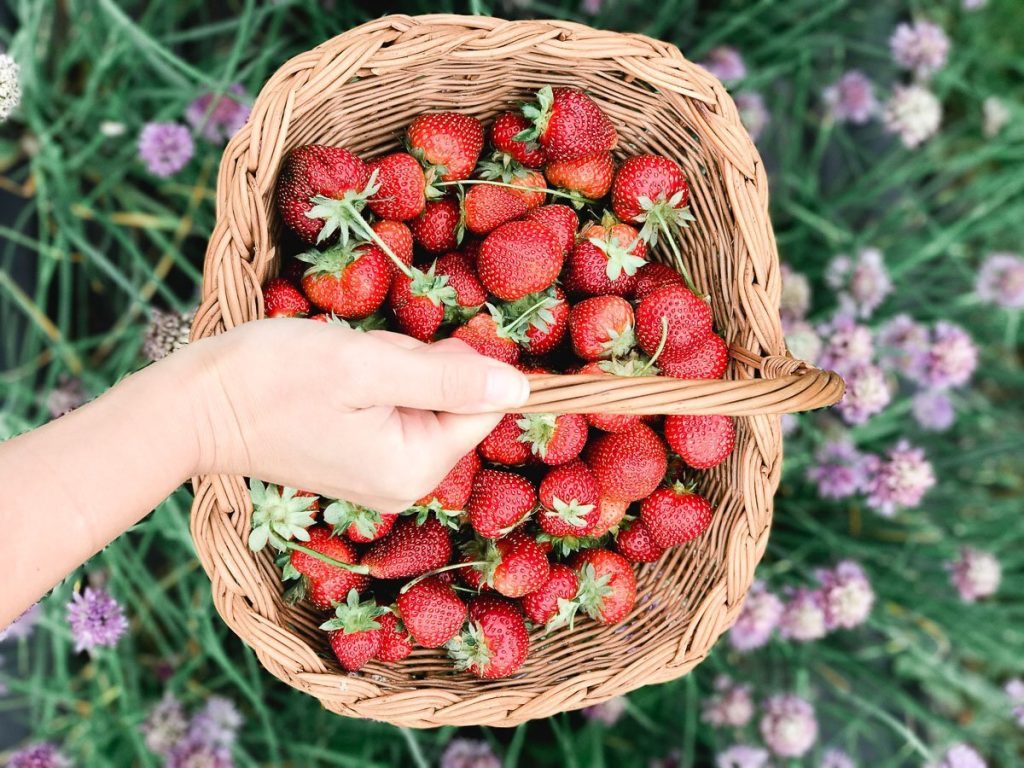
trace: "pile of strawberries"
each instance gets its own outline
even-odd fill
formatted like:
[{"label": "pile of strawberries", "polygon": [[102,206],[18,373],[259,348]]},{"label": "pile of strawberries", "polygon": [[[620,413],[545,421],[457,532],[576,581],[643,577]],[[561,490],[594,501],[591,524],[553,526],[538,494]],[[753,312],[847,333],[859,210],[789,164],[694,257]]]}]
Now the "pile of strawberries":
[{"label": "pile of strawberries", "polygon": [[[713,332],[710,305],[689,283],[676,242],[676,229],[691,220],[685,176],[674,160],[655,155],[630,156],[617,166],[611,152],[618,142],[615,126],[589,96],[573,88],[544,88],[521,110],[501,113],[489,127],[492,154],[481,162],[486,127],[472,116],[448,112],[422,114],[406,129],[406,150],[365,161],[343,148],[313,145],[296,148],[286,158],[276,187],[280,217],[295,236],[312,247],[293,258],[263,290],[267,317],[303,316],[365,330],[388,328],[428,342],[447,335],[459,338],[478,351],[531,373],[549,372],[620,376],[659,375],[708,380],[724,375],[728,357],[725,342]],[[457,668],[486,679],[512,675],[527,659],[530,627],[569,627],[583,614],[604,625],[620,622],[631,612],[636,594],[635,563],[657,561],[665,551],[700,536],[711,522],[713,507],[695,489],[696,472],[722,462],[734,448],[734,422],[724,416],[678,416],[511,414],[429,494],[400,516],[253,480],[252,549],[277,548],[290,596],[334,614],[323,626],[341,666],[355,671],[372,659],[397,663],[414,649],[446,647]],[[675,255],[676,269],[646,260],[660,233]],[[610,194],[610,212],[597,207]]]}]

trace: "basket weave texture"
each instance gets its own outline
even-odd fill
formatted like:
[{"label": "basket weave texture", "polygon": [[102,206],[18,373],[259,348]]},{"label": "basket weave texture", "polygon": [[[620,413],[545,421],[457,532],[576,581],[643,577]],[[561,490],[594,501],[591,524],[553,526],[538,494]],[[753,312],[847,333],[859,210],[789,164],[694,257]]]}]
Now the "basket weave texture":
[{"label": "basket weave texture", "polygon": [[[193,338],[203,338],[263,316],[261,285],[278,271],[280,226],[272,195],[283,157],[291,148],[310,143],[341,145],[366,158],[396,148],[407,123],[427,109],[452,109],[488,120],[545,84],[585,87],[619,128],[619,157],[650,151],[674,158],[687,172],[695,221],[678,239],[696,285],[710,296],[716,324],[733,351],[726,381],[570,376],[533,376],[529,412],[727,413],[738,417],[736,450],[725,463],[702,474],[702,490],[718,510],[704,536],[639,569],[637,606],[623,624],[604,627],[583,620],[572,633],[533,634],[529,659],[515,678],[486,682],[455,672],[441,651],[419,650],[399,665],[368,664],[360,674],[345,674],[329,656],[319,617],[310,607],[284,603],[280,575],[268,553],[254,554],[245,546],[252,508],[242,476],[198,477],[191,526],[200,559],[211,579],[216,609],[271,673],[340,714],[418,727],[479,724],[504,726],[598,703],[641,686],[677,678],[699,663],[737,615],[767,541],[782,454],[779,414],[831,405],[842,395],[842,379],[787,356],[779,323],[780,277],[775,242],[767,212],[767,183],[762,164],[723,85],[671,45],[642,36],[600,31],[574,23],[434,15],[388,16],[349,31],[285,63],[262,89],[247,125],[230,141],[219,169],[216,224],[206,255],[202,303],[194,321]],[[673,264],[662,245],[653,257]]]}]

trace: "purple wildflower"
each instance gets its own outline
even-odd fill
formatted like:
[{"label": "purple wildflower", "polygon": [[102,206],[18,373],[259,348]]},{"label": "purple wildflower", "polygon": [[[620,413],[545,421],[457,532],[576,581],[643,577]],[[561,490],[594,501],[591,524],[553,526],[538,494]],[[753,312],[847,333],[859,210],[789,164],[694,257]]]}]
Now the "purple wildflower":
[{"label": "purple wildflower", "polygon": [[892,290],[892,286],[882,252],[875,248],[866,248],[859,251],[854,259],[847,255],[839,255],[832,259],[826,272],[826,282],[834,289],[850,297],[857,317],[869,318]]},{"label": "purple wildflower", "polygon": [[[780,418],[781,426],[781,432],[783,436],[788,436],[796,433],[802,424],[797,414],[789,413],[787,414],[782,414]],[[801,358],[806,360],[808,358]]]},{"label": "purple wildflower", "polygon": [[788,264],[782,263],[781,268],[781,282],[780,313],[783,324],[794,323],[805,319],[811,304],[811,288],[809,280],[805,274],[795,271]]},{"label": "purple wildflower", "polygon": [[821,586],[820,592],[825,614],[826,628],[831,631],[841,628],[853,628],[863,623],[870,614],[874,604],[875,596],[872,586],[861,566],[853,561],[846,560],[839,562],[833,569],[817,571],[816,576]]},{"label": "purple wildflower", "polygon": [[744,60],[738,50],[729,46],[719,46],[708,52],[707,58],[700,64],[715,77],[724,82],[740,80],[746,76],[747,70]]},{"label": "purple wildflower", "polygon": [[1001,581],[1002,571],[1000,562],[993,554],[970,547],[962,547],[957,558],[948,564],[950,579],[963,601],[967,603],[972,603],[991,596],[997,592]]},{"label": "purple wildflower", "polygon": [[167,691],[162,698],[150,711],[146,719],[140,727],[147,748],[155,754],[167,758],[186,735],[188,726],[182,704],[173,693]]},{"label": "purple wildflower", "polygon": [[866,456],[858,451],[850,439],[844,436],[824,443],[814,454],[815,465],[809,468],[807,477],[818,486],[818,493],[822,498],[842,499],[852,496],[862,489],[866,483],[865,462]]},{"label": "purple wildflower", "polygon": [[823,754],[818,768],[856,768],[853,759],[845,752],[835,748],[826,750]]},{"label": "purple wildflower", "polygon": [[603,8],[603,0],[582,0],[581,5],[581,11],[586,14],[594,16],[600,13]]},{"label": "purple wildflower", "polygon": [[55,419],[81,406],[86,401],[86,393],[82,381],[78,378],[69,378],[62,374],[58,384],[49,394],[46,401],[46,406],[51,418]]},{"label": "purple wildflower", "polygon": [[1024,727],[1024,681],[1020,678],[1015,678],[1008,681],[1004,687],[1004,692],[1009,698],[1013,706],[1011,711],[1014,718],[1019,726]]},{"label": "purple wildflower", "polygon": [[987,6],[989,0],[962,0],[962,6],[964,10],[971,11],[982,9]]},{"label": "purple wildflower", "polygon": [[229,749],[223,746],[211,745],[190,737],[185,737],[169,754],[165,763],[165,768],[233,768],[234,763]]},{"label": "purple wildflower", "polygon": [[920,85],[896,85],[883,109],[883,121],[887,130],[891,133],[897,134],[906,148],[914,149],[936,134],[941,126],[943,111],[941,103],[934,93]]},{"label": "purple wildflower", "polygon": [[0,124],[5,121],[21,103],[20,69],[19,65],[11,56],[5,53],[0,53]]},{"label": "purple wildflower", "polygon": [[847,423],[853,425],[863,424],[872,416],[882,411],[891,401],[891,393],[883,370],[876,365],[861,365],[846,371],[846,391],[841,401],[837,404],[836,409]]},{"label": "purple wildflower", "polygon": [[749,134],[752,141],[757,141],[770,121],[770,116],[763,97],[760,92],[747,91],[735,94],[735,102],[742,122]]},{"label": "purple wildflower", "polygon": [[932,343],[925,361],[923,373],[923,383],[931,388],[940,389],[961,386],[969,380],[977,365],[978,351],[970,335],[961,327],[945,321],[940,321],[935,324],[932,335]]},{"label": "purple wildflower", "polygon": [[878,332],[877,339],[881,364],[888,369],[897,371],[907,377],[916,380],[923,376],[923,372],[931,345],[931,338],[927,327],[913,320],[909,315],[900,314],[888,321]]},{"label": "purple wildflower", "polygon": [[182,169],[193,156],[194,146],[191,134],[185,126],[173,122],[169,123],[149,123],[145,125],[139,137],[138,146],[139,157],[151,173],[160,177],[169,177]]},{"label": "purple wildflower", "polygon": [[627,708],[627,702],[625,696],[617,696],[598,704],[586,707],[582,710],[582,714],[589,720],[599,722],[609,727],[614,726],[619,720],[625,712]]},{"label": "purple wildflower", "polygon": [[40,605],[37,603],[27,609],[9,625],[5,628],[0,630],[0,642],[9,639],[14,639],[18,640],[26,638],[30,636],[38,620],[41,610]]},{"label": "purple wildflower", "polygon": [[912,402],[912,412],[915,419],[921,428],[929,431],[938,432],[946,431],[953,425],[956,415],[952,400],[946,392],[938,390],[922,390],[915,395]]},{"label": "purple wildflower", "polygon": [[671,750],[668,754],[661,758],[655,758],[650,760],[648,764],[648,768],[682,768],[680,755],[678,750]]},{"label": "purple wildflower", "polygon": [[883,458],[869,455],[866,465],[867,478],[866,487],[868,506],[887,518],[900,510],[917,506],[925,494],[936,482],[934,472],[922,449],[911,446],[907,441],[903,440],[890,449]]},{"label": "purple wildflower", "polygon": [[784,638],[801,642],[813,641],[824,637],[826,633],[826,623],[823,596],[821,590],[812,590],[802,587],[797,589],[785,606],[779,624],[780,635]]},{"label": "purple wildflower", "polygon": [[992,138],[998,135],[1011,120],[1012,114],[1006,103],[1001,98],[990,96],[983,101],[982,109],[983,113],[983,122],[982,133],[987,138]]},{"label": "purple wildflower", "polygon": [[154,307],[151,311],[151,318],[146,330],[142,348],[143,354],[149,359],[155,362],[171,354],[184,346],[188,343],[195,310],[183,313],[175,312],[166,312]]},{"label": "purple wildflower", "polygon": [[808,752],[817,739],[818,727],[814,709],[810,702],[793,694],[778,694],[767,699],[764,705],[765,712],[759,724],[761,735],[769,749],[779,757],[800,757]]},{"label": "purple wildflower", "polygon": [[940,762],[936,763],[930,763],[926,768],[987,768],[987,764],[977,751],[964,743],[954,745],[947,750]]},{"label": "purple wildflower", "polygon": [[457,738],[449,742],[440,760],[440,768],[501,768],[501,762],[487,742],[476,740]]},{"label": "purple wildflower", "polygon": [[212,93],[205,93],[194,100],[188,107],[185,113],[186,120],[203,138],[212,143],[221,143],[229,139],[242,128],[249,116],[250,108],[242,99],[245,95],[244,88],[239,84],[233,84],[226,93],[219,96]]},{"label": "purple wildflower", "polygon": [[841,312],[835,315],[830,322],[825,324],[819,329],[825,339],[825,344],[819,359],[821,366],[844,374],[859,366],[871,363],[874,356],[874,342],[870,329],[857,323],[849,313]]},{"label": "purple wildflower", "polygon": [[1007,309],[1024,309],[1024,257],[1018,254],[1007,252],[995,252],[988,255],[979,270],[976,285],[976,293],[981,300]]},{"label": "purple wildflower", "polygon": [[743,727],[750,722],[754,714],[754,705],[749,685],[736,683],[730,678],[724,675],[718,677],[714,684],[715,692],[703,702],[702,720],[715,727],[729,726],[739,728]]},{"label": "purple wildflower", "polygon": [[101,646],[114,647],[127,629],[128,624],[121,606],[108,592],[100,588],[86,587],[83,591],[76,593],[67,605],[67,616],[75,642],[76,653],[85,650],[90,652]]},{"label": "purple wildflower", "polygon": [[193,717],[188,729],[188,736],[210,746],[229,747],[235,743],[239,731],[243,723],[243,718],[234,703],[225,697],[214,696],[209,698],[205,704]]},{"label": "purple wildflower", "polygon": [[875,95],[873,82],[860,70],[850,70],[842,75],[837,82],[823,90],[823,99],[832,118],[837,121],[855,124],[865,124],[878,113],[879,105]]},{"label": "purple wildflower", "polygon": [[745,599],[738,618],[729,633],[729,641],[734,649],[745,652],[759,648],[767,644],[778,624],[782,611],[782,602],[776,595],[768,591],[766,585],[760,581],[755,581]]},{"label": "purple wildflower", "polygon": [[947,61],[950,45],[950,40],[942,28],[937,24],[923,20],[910,23],[902,23],[897,26],[889,41],[893,59],[898,66],[911,71],[919,78],[927,79],[941,69]]},{"label": "purple wildflower", "polygon": [[768,768],[770,756],[766,750],[750,745],[741,744],[730,747],[716,756],[716,768]]},{"label": "purple wildflower", "polygon": [[43,742],[31,745],[10,755],[6,764],[7,768],[69,768],[72,764],[70,760],[61,753],[55,745]]}]

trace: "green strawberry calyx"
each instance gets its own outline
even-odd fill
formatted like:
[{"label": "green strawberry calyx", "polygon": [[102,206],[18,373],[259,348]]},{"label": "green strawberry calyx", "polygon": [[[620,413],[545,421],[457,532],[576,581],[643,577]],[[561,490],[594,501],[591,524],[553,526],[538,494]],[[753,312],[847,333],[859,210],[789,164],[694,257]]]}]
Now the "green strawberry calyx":
[{"label": "green strawberry calyx", "polygon": [[558,426],[557,415],[548,413],[539,413],[535,414],[526,414],[515,422],[522,432],[516,440],[529,444],[532,452],[542,458],[546,456],[549,444],[553,439]]},{"label": "green strawberry calyx", "polygon": [[248,539],[248,546],[254,553],[262,550],[269,544],[280,552],[289,549],[288,543],[292,540],[309,541],[309,534],[307,529],[316,521],[311,513],[311,505],[317,498],[313,496],[299,496],[294,488],[266,485],[257,479],[250,479],[250,497],[253,505],[252,530]]},{"label": "green strawberry calyx", "polygon": [[620,243],[618,236],[613,236],[607,239],[596,237],[589,238],[589,242],[601,251],[607,257],[606,274],[609,280],[617,280],[623,272],[628,276],[634,276],[638,269],[647,263],[645,258],[634,253],[635,243],[624,245]]},{"label": "green strawberry calyx", "polygon": [[556,495],[552,501],[552,509],[545,509],[542,514],[558,518],[567,525],[578,528],[583,528],[588,524],[585,516],[592,512],[596,505],[592,504],[583,504],[574,498],[566,502]]},{"label": "green strawberry calyx", "polygon": [[469,623],[463,631],[446,644],[450,656],[455,662],[455,668],[460,671],[475,669],[484,673],[489,666],[493,655],[482,628],[479,623],[474,621]]},{"label": "green strawberry calyx", "polygon": [[537,534],[537,541],[550,543],[563,557],[568,556],[575,552],[585,549],[591,548],[597,545],[599,538],[585,535],[580,536],[574,535],[557,536],[544,532]]},{"label": "green strawberry calyx", "polygon": [[523,142],[536,141],[545,133],[552,114],[554,100],[552,86],[544,86],[536,92],[536,103],[524,103],[521,107],[521,112],[526,119],[532,122],[532,125],[514,136],[514,140]]},{"label": "green strawberry calyx", "polygon": [[654,360],[633,349],[628,356],[599,361],[598,366],[601,370],[612,375],[630,377],[649,375],[657,375],[659,370],[654,364]]},{"label": "green strawberry calyx", "polygon": [[530,294],[514,301],[496,305],[488,304],[488,308],[498,327],[498,334],[519,343],[529,343],[528,334],[531,328],[542,332],[547,331],[555,319],[552,310],[564,301],[558,298],[553,286],[542,291]]},{"label": "green strawberry calyx", "polygon": [[604,357],[618,358],[626,355],[636,346],[636,339],[633,325],[630,324],[621,329],[611,328],[604,329],[607,335],[607,340],[601,343]]},{"label": "green strawberry calyx", "polygon": [[324,522],[332,525],[335,535],[342,535],[350,526],[354,526],[359,535],[368,539],[374,537],[383,521],[381,513],[376,510],[340,499],[333,502],[324,509],[323,516]]},{"label": "green strawberry calyx", "polygon": [[490,180],[499,180],[507,184],[512,184],[517,180],[521,181],[529,176],[529,170],[506,153],[496,151],[489,160],[482,161],[478,166],[478,174],[481,179]]},{"label": "green strawberry calyx", "polygon": [[659,231],[663,232],[666,236],[671,237],[671,226],[687,227],[689,222],[696,220],[688,206],[681,206],[684,190],[679,190],[667,199],[662,196],[654,200],[647,196],[638,196],[637,202],[642,212],[634,217],[634,221],[644,224],[639,235],[649,244],[654,245],[658,244]]},{"label": "green strawberry calyx", "polygon": [[556,612],[545,625],[545,632],[550,632],[563,626],[567,626],[571,632],[574,628],[574,623],[575,617],[580,608],[579,602],[574,599],[558,598]]},{"label": "green strawberry calyx", "polygon": [[308,218],[324,220],[317,238],[318,244],[327,239],[337,232],[341,243],[346,244],[352,231],[362,234],[360,224],[365,225],[361,212],[364,208],[368,199],[379,190],[380,185],[377,179],[378,171],[374,169],[365,187],[361,190],[346,190],[341,198],[333,198],[322,195],[314,195],[310,197],[311,208],[305,214]]},{"label": "green strawberry calyx", "polygon": [[362,248],[367,245],[367,241],[357,240],[336,244],[323,251],[312,249],[296,255],[297,259],[310,265],[304,274],[316,276],[327,275],[340,278],[347,268],[362,256]]},{"label": "green strawberry calyx", "polygon": [[380,629],[380,624],[375,619],[389,612],[388,608],[380,606],[373,600],[361,601],[357,589],[350,589],[345,602],[336,604],[334,617],[320,625],[320,629],[328,631],[341,631],[345,634],[351,634]]},{"label": "green strawberry calyx", "polygon": [[592,618],[598,619],[604,607],[605,599],[613,594],[613,589],[609,584],[612,574],[606,574],[598,576],[592,564],[587,563],[578,573],[579,587],[574,599],[582,610]]},{"label": "green strawberry calyx", "polygon": [[439,522],[454,530],[458,530],[461,525],[465,511],[445,508],[435,496],[427,504],[415,505],[404,511],[401,514],[415,517],[416,525],[423,525],[432,512]]},{"label": "green strawberry calyx", "polygon": [[430,265],[427,271],[416,268],[411,269],[410,293],[415,297],[426,297],[436,306],[452,306],[457,305],[457,296],[454,286],[451,286],[447,275],[435,275],[436,261]]}]

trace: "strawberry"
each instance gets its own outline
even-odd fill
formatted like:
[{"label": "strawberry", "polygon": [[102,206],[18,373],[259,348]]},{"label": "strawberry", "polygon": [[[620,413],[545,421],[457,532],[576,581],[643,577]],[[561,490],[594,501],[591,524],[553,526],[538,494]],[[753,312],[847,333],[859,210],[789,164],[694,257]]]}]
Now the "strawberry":
[{"label": "strawberry", "polygon": [[491,587],[486,583],[483,568],[483,562],[488,550],[488,540],[483,540],[475,537],[463,543],[462,547],[462,553],[458,559],[458,564],[466,566],[450,572],[456,574],[458,579],[466,586],[477,593],[491,591]]},{"label": "strawberry", "polygon": [[685,226],[694,219],[687,205],[689,197],[688,186],[682,169],[671,159],[655,155],[641,155],[628,158],[619,168],[612,185],[612,206],[615,213],[623,222],[643,224],[641,234],[648,242],[657,243],[659,229],[671,238],[670,225]]},{"label": "strawberry", "polygon": [[572,616],[572,601],[578,591],[579,581],[574,570],[566,565],[556,563],[551,565],[548,577],[542,586],[522,598],[521,605],[526,618],[535,625],[546,625],[549,630],[560,624],[567,623]]},{"label": "strawberry", "polygon": [[485,586],[508,598],[519,598],[540,588],[548,578],[550,566],[545,549],[530,536],[520,531],[515,531],[504,538],[484,543],[470,542],[467,551],[477,557],[480,564],[474,567],[479,574],[478,589]]},{"label": "strawberry", "polygon": [[678,480],[671,486],[658,488],[642,501],[640,512],[640,519],[649,532],[653,542],[662,547],[671,547],[687,542],[701,535],[710,525],[713,510],[709,502],[702,496],[696,493]]},{"label": "strawberry", "polygon": [[[536,318],[527,323],[525,337],[520,343],[532,355],[543,355],[554,350],[562,341],[567,331],[570,307],[560,286],[555,285],[548,289],[551,300],[546,302]],[[530,299],[538,294],[532,294],[525,299]]]},{"label": "strawberry", "polygon": [[621,554],[632,562],[639,563],[654,562],[659,559],[666,549],[656,543],[642,519],[637,519],[632,522],[629,527],[619,531],[616,537],[616,547]]},{"label": "strawberry", "polygon": [[615,148],[617,141],[616,128],[592,99],[580,90],[574,88],[545,86],[537,92],[537,104],[527,104],[522,108],[523,115],[534,124],[515,136],[516,140],[525,141],[537,140],[544,149],[549,163],[579,158]]},{"label": "strawberry", "polygon": [[598,518],[599,491],[596,479],[590,469],[581,460],[574,460],[549,471],[540,484],[539,495],[542,510],[537,518],[541,529],[552,537],[579,537],[589,534]]},{"label": "strawberry", "polygon": [[475,185],[467,192],[463,201],[463,212],[465,228],[474,234],[485,235],[505,223],[522,217],[529,208],[526,201],[514,190],[490,184]]},{"label": "strawberry", "polygon": [[554,233],[564,252],[570,251],[574,244],[579,223],[578,215],[570,206],[559,204],[549,204],[534,208],[527,212],[525,218],[542,225]]},{"label": "strawberry", "polygon": [[481,239],[474,237],[468,237],[461,244],[460,252],[465,256],[468,261],[475,269],[479,254],[479,250],[482,243]]},{"label": "strawberry", "polygon": [[265,316],[269,318],[280,317],[300,317],[308,315],[312,307],[307,298],[290,282],[282,278],[274,278],[264,286],[263,292]]},{"label": "strawberry", "polygon": [[602,496],[611,500],[631,502],[643,499],[658,487],[667,470],[667,455],[665,447],[660,438],[646,424],[639,424],[630,430],[623,432],[601,434],[588,445],[584,458],[596,477]]},{"label": "strawberry", "polygon": [[554,162],[549,162],[545,167],[544,172],[548,182],[553,186],[561,188],[573,193],[573,198],[581,203],[598,200],[606,195],[612,183],[615,169],[612,154],[606,150],[587,156]]},{"label": "strawberry", "polygon": [[652,291],[638,305],[636,311],[636,336],[639,346],[651,355],[662,348],[662,340],[664,336],[663,352],[669,355],[684,354],[694,349],[700,341],[712,332],[712,314],[708,304],[685,286],[667,285]]},{"label": "strawberry", "polygon": [[371,160],[367,165],[374,177],[377,188],[367,202],[374,214],[383,219],[403,221],[417,217],[424,210],[426,199],[426,182],[422,168],[416,158],[407,153],[397,152]]},{"label": "strawberry", "polygon": [[489,233],[480,249],[476,262],[476,267],[481,282],[489,292],[506,301],[513,301],[531,293],[545,290],[557,279],[564,257],[561,247],[551,230],[533,221],[510,221]]},{"label": "strawberry", "polygon": [[629,506],[629,502],[615,501],[601,497],[598,503],[598,517],[588,535],[593,538],[597,538],[617,529],[625,517]]},{"label": "strawberry", "polygon": [[427,506],[444,510],[456,511],[465,509],[471,493],[474,475],[481,469],[481,462],[476,450],[472,450],[461,458],[434,490],[415,503],[420,506]]},{"label": "strawberry", "polygon": [[343,500],[337,500],[328,505],[324,511],[324,522],[333,526],[335,534],[342,534],[355,543],[367,543],[383,537],[391,530],[398,518],[397,514],[379,512],[369,508]]},{"label": "strawberry", "polygon": [[458,200],[450,196],[427,201],[421,214],[408,222],[414,241],[429,253],[443,253],[456,247],[461,236],[462,220],[462,210]]},{"label": "strawberry", "polygon": [[634,326],[634,314],[631,305],[623,298],[616,296],[597,296],[581,301],[572,307],[569,317],[569,333],[576,354],[587,360],[616,357],[627,354],[635,345]]},{"label": "strawberry", "polygon": [[476,474],[470,499],[467,505],[471,527],[481,536],[487,538],[500,538],[508,533],[531,514],[537,503],[536,492],[532,484],[521,475],[497,470],[484,469]]},{"label": "strawberry", "polygon": [[490,159],[481,163],[478,167],[479,178],[485,181],[493,181],[499,184],[512,185],[511,187],[502,187],[521,198],[528,208],[533,209],[543,204],[546,196],[547,184],[544,174],[537,170],[528,168],[511,159],[508,155],[498,152]]},{"label": "strawberry", "polygon": [[449,654],[455,661],[456,670],[465,670],[478,677],[485,679],[494,679],[509,676],[519,669],[526,660],[529,646],[529,637],[520,608],[500,598],[487,595],[475,598],[468,606],[469,623],[466,629],[448,643]]},{"label": "strawberry", "polygon": [[528,445],[533,454],[540,458],[543,463],[553,466],[564,464],[574,459],[579,455],[587,441],[588,431],[586,419],[581,414],[526,414],[516,422],[522,433],[518,439]]},{"label": "strawberry", "polygon": [[[628,430],[640,422],[640,417],[632,414],[605,414],[586,414],[586,419],[590,425],[607,432],[620,432]],[[584,365],[578,370],[578,374],[591,375],[613,375],[605,367],[605,362],[592,361]]]},{"label": "strawberry", "polygon": [[526,463],[531,454],[530,446],[520,439],[523,433],[517,422],[523,418],[522,414],[505,414],[496,426],[483,440],[478,447],[479,454],[485,460],[492,463],[510,466],[518,466]]},{"label": "strawberry", "polygon": [[[294,549],[288,558],[292,570],[301,577],[300,590],[306,593],[311,603],[319,609],[330,610],[336,603],[345,599],[351,590],[361,591],[367,587],[369,579],[364,575],[329,564],[314,556]],[[302,543],[305,547],[342,563],[354,564],[357,558],[354,548],[342,538],[334,537],[331,528],[318,525],[309,529],[309,541]]]},{"label": "strawberry", "polygon": [[593,224],[583,229],[580,240],[573,249],[567,261],[567,268],[564,281],[568,291],[595,296],[613,294],[622,296],[629,295],[634,289],[637,271],[646,263],[646,244],[638,238],[637,229],[607,218],[600,224]]},{"label": "strawberry", "polygon": [[491,142],[495,149],[505,154],[515,161],[528,168],[540,168],[546,163],[546,156],[544,151],[536,141],[519,141],[516,136],[531,127],[531,122],[519,113],[510,111],[500,114],[491,125]]},{"label": "strawberry", "polygon": [[[402,222],[396,221],[383,220],[374,222],[371,226],[373,230],[398,258],[405,264],[411,266],[413,262],[413,238],[412,233],[408,226]],[[393,275],[398,274],[399,270],[389,258],[389,264]]]},{"label": "strawberry", "polygon": [[484,144],[484,130],[481,122],[472,116],[451,112],[424,113],[413,120],[406,130],[406,141],[409,152],[426,167],[430,176],[445,181],[454,181],[468,178],[474,169]]},{"label": "strawberry", "polygon": [[310,264],[302,280],[303,290],[313,304],[323,310],[334,313],[343,318],[361,318],[371,314],[382,304],[387,294],[391,279],[392,267],[389,258],[376,246],[368,243],[356,242],[335,245],[322,252],[314,250],[298,255],[299,259]]},{"label": "strawberry", "polygon": [[675,270],[663,264],[655,262],[647,262],[637,270],[632,298],[638,302],[656,289],[668,285],[686,285],[683,277]]},{"label": "strawberry", "polygon": [[437,275],[447,278],[447,285],[454,290],[454,302],[446,311],[446,320],[464,320],[476,313],[487,300],[487,293],[476,274],[474,265],[466,255],[457,251],[452,251],[439,258],[435,263]]},{"label": "strawberry", "polygon": [[576,571],[580,584],[575,600],[581,609],[597,622],[603,624],[612,624],[620,622],[628,615],[634,604],[636,595],[636,581],[633,569],[629,562],[619,554],[606,549],[589,549],[576,554],[570,564]]},{"label": "strawberry", "polygon": [[358,592],[354,589],[349,591],[346,601],[338,603],[335,609],[335,616],[322,624],[320,628],[329,632],[330,644],[339,662],[348,671],[356,671],[377,655],[380,649],[381,639],[379,617],[388,611],[373,601],[360,602]]},{"label": "strawberry", "polygon": [[377,621],[379,625],[380,645],[376,656],[378,660],[388,663],[393,663],[408,657],[412,651],[412,647],[409,634],[393,611],[389,610],[378,616]]},{"label": "strawberry", "polygon": [[336,202],[345,198],[359,211],[363,206],[370,173],[365,162],[344,148],[319,145],[306,145],[295,148],[287,155],[278,176],[276,191],[276,202],[283,221],[300,238],[308,244],[321,242],[340,229],[345,240],[353,217],[352,211]]},{"label": "strawberry", "polygon": [[658,364],[663,374],[676,378],[691,379],[719,379],[726,373],[729,360],[729,349],[724,340],[716,334],[710,333],[697,342],[693,349],[682,353],[675,352],[664,354],[659,357]]},{"label": "strawberry", "polygon": [[728,457],[732,451],[735,443],[735,426],[732,418],[724,415],[671,415],[666,417],[664,425],[665,438],[672,450],[678,454],[687,465],[696,469],[705,469],[718,465]]},{"label": "strawberry", "polygon": [[403,590],[397,599],[396,604],[401,619],[412,638],[420,645],[426,648],[438,648],[456,636],[466,619],[467,612],[466,607],[449,583],[435,576],[424,579]]},{"label": "strawberry", "polygon": [[492,316],[485,312],[479,312],[452,332],[452,336],[461,340],[481,354],[512,365],[518,362],[521,351],[519,346],[505,335],[503,329],[499,327]]},{"label": "strawberry", "polygon": [[399,328],[405,333],[421,341],[430,341],[444,320],[446,308],[456,303],[456,289],[448,283],[448,276],[435,274],[436,262],[426,272],[413,268],[411,277],[401,274],[396,275],[393,280],[388,298],[389,305],[394,313]]},{"label": "strawberry", "polygon": [[364,554],[360,562],[367,567],[370,575],[378,579],[393,579],[420,575],[446,564],[451,557],[452,547],[447,528],[433,517],[429,517],[420,525],[412,517],[403,517],[396,522],[391,532],[385,537],[374,542]]}]

